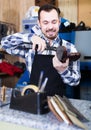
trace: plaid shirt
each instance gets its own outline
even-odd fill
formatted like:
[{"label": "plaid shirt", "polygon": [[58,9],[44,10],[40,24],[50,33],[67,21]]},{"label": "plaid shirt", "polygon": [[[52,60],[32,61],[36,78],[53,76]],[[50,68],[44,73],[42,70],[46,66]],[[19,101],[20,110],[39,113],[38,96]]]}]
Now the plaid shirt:
[{"label": "plaid shirt", "polygon": [[[31,73],[32,64],[34,56],[35,51],[34,53],[31,48],[32,48],[32,45],[30,44],[31,38],[31,36],[35,33],[36,34],[35,32],[37,32],[37,35],[38,35],[42,38],[45,39],[46,43],[48,43],[47,39],[45,37],[37,27],[36,29],[38,30],[36,31],[33,30],[34,32],[33,34],[31,33],[16,33],[12,35],[7,36],[3,38],[2,37],[1,43],[2,47],[7,51],[7,53],[14,55],[21,56],[23,58],[25,58],[26,64],[27,67],[30,73]],[[60,73],[60,75],[63,80],[63,82],[71,86],[75,86],[79,84],[81,76],[80,75],[80,61],[78,60],[74,62],[70,62],[68,67],[64,72]],[[64,40],[62,40],[62,45],[66,47],[68,52],[77,52],[77,51],[74,45]],[[58,35],[53,41],[52,46],[54,47],[58,47],[60,43],[60,39]],[[55,53],[55,51],[43,50],[45,51],[41,53],[44,55],[50,55],[48,54],[54,55]]]}]

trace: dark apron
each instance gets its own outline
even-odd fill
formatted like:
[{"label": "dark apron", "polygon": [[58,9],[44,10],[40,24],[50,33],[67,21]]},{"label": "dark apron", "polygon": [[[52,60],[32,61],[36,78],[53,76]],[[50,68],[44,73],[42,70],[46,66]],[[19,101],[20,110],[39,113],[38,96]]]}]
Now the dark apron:
[{"label": "dark apron", "polygon": [[44,82],[45,77],[48,77],[48,81],[47,83],[44,91],[47,92],[48,97],[49,96],[52,96],[56,94],[61,95],[59,96],[63,96],[65,94],[64,90],[65,92],[65,85],[62,80],[60,75],[58,74],[57,70],[53,67],[52,62],[52,60],[53,56],[51,55],[45,55],[35,54],[34,60],[33,62],[31,74],[30,79],[30,84],[34,84],[34,85],[38,86],[39,79],[41,71],[42,71],[44,72],[43,79]]}]

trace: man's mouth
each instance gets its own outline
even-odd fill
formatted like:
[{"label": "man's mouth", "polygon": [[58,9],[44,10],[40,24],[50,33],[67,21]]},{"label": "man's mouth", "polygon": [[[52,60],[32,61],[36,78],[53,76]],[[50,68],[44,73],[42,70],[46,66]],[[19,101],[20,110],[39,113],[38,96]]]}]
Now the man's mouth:
[{"label": "man's mouth", "polygon": [[55,30],[51,29],[52,30],[48,30],[45,32],[55,32]]},{"label": "man's mouth", "polygon": [[54,30],[50,30],[45,32],[49,33],[48,34],[48,35],[52,35],[56,32]]}]

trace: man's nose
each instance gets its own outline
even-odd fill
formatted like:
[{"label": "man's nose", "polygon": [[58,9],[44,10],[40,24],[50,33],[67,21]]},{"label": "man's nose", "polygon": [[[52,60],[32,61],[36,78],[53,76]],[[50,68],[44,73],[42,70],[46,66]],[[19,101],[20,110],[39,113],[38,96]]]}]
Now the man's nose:
[{"label": "man's nose", "polygon": [[53,24],[51,23],[49,23],[48,28],[51,29],[53,28]]}]

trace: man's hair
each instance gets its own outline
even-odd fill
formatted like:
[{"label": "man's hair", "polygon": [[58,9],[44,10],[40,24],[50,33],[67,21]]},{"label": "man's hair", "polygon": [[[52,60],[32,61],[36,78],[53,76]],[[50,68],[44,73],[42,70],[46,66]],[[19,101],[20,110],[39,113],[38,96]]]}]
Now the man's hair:
[{"label": "man's hair", "polygon": [[47,5],[44,5],[39,8],[38,14],[38,18],[40,21],[40,15],[41,11],[44,11],[49,12],[54,9],[55,10],[57,11],[58,15],[59,18],[60,16],[60,9],[52,5],[48,4],[45,4]]}]

